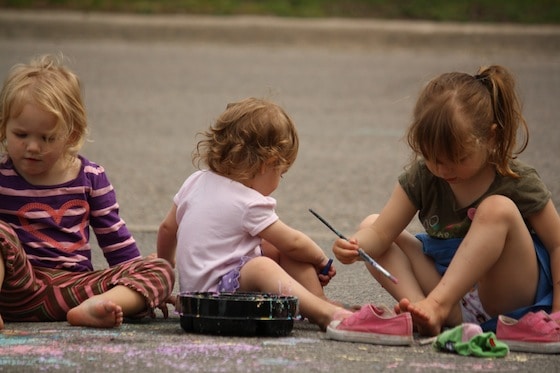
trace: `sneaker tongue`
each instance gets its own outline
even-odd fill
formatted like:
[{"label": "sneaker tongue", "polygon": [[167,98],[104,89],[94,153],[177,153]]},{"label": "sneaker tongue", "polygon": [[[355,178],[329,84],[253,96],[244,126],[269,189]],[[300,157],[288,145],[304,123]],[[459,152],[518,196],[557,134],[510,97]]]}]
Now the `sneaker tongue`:
[{"label": "sneaker tongue", "polygon": [[549,315],[549,316],[553,321],[560,322],[560,311],[550,314]]},{"label": "sneaker tongue", "polygon": [[545,335],[560,330],[560,325],[555,321],[550,318],[544,311],[540,311],[539,313],[534,315],[532,328],[541,334]]},{"label": "sneaker tongue", "polygon": [[385,318],[392,314],[388,308],[386,306],[382,305],[377,306],[373,304],[368,305],[370,306],[372,311],[379,316]]}]

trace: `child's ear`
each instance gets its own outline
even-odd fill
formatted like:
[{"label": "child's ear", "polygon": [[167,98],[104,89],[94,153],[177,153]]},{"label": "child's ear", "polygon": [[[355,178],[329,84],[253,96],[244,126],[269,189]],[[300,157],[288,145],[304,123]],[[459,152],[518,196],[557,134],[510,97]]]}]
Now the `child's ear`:
[{"label": "child's ear", "polygon": [[80,135],[76,132],[78,131],[74,131],[68,136],[67,141],[67,145],[71,147],[72,147],[76,146],[79,142],[80,138]]},{"label": "child's ear", "polygon": [[264,162],[263,163],[261,166],[261,173],[264,173],[268,170],[266,169],[274,168],[277,166],[277,162],[276,159],[271,158]]}]

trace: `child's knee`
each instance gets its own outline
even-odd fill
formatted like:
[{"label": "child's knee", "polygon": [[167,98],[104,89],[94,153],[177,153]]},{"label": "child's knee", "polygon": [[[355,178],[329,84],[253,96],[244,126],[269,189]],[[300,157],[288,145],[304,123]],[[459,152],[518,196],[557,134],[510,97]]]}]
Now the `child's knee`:
[{"label": "child's knee", "polygon": [[175,281],[175,271],[169,262],[162,258],[149,258],[151,259],[144,258],[135,264],[135,268],[133,272],[136,273],[136,281],[143,283],[145,287],[154,287],[160,289],[158,292],[169,295],[172,293]]},{"label": "child's knee", "polygon": [[174,269],[168,261],[162,258],[156,258],[151,260],[155,263],[155,267],[162,272],[165,276],[169,278],[169,282],[171,289],[173,288],[175,280],[175,273]]},{"label": "child's knee", "polygon": [[519,210],[514,202],[508,197],[500,195],[493,195],[484,199],[477,208],[475,214],[472,218],[482,219],[492,221],[503,221],[513,217],[521,217]]},{"label": "child's knee", "polygon": [[240,275],[246,274],[244,275],[253,274],[270,274],[273,267],[280,268],[280,265],[272,259],[268,257],[264,256],[261,256],[253,258],[244,264],[240,271]]}]

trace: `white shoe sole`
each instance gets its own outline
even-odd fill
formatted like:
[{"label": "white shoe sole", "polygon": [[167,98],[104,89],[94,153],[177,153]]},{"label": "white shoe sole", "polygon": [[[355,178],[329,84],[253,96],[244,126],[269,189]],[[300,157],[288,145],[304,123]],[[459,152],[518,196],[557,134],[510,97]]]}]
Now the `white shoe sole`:
[{"label": "white shoe sole", "polygon": [[521,352],[537,353],[542,354],[555,354],[560,353],[560,342],[552,342],[548,343],[538,342],[525,342],[521,341],[509,340],[497,339],[507,344],[510,350],[510,351]]}]

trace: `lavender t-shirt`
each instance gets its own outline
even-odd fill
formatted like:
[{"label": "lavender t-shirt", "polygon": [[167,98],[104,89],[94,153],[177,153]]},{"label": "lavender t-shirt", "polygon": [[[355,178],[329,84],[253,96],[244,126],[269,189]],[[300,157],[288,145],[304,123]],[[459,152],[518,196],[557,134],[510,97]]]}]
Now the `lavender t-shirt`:
[{"label": "lavender t-shirt", "polygon": [[176,257],[180,291],[216,291],[218,283],[222,276],[237,266],[243,256],[254,257],[261,255],[259,233],[279,219],[275,212],[276,202],[274,198],[266,196],[240,183],[206,170],[202,170],[194,173],[186,180],[174,198],[177,209],[177,220],[178,224]]}]

